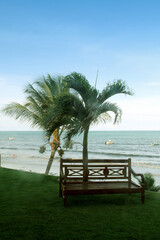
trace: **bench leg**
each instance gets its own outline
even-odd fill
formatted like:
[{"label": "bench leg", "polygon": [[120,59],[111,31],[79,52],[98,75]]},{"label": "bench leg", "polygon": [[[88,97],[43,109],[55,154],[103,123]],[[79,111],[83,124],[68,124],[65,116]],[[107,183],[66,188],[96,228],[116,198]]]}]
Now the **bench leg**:
[{"label": "bench leg", "polygon": [[66,196],[63,196],[64,200],[64,206],[66,206]]},{"label": "bench leg", "polygon": [[128,191],[128,195],[131,195],[131,189],[129,187]]},{"label": "bench leg", "polygon": [[141,193],[141,200],[144,205],[145,199],[145,193],[144,188]]},{"label": "bench leg", "polygon": [[63,196],[64,202],[64,206],[66,206],[66,186],[64,189]]},{"label": "bench leg", "polygon": [[59,181],[59,197],[62,197],[62,191],[61,186],[62,188],[61,184],[61,181]]},{"label": "bench leg", "polygon": [[59,191],[59,197],[62,197],[62,190],[60,186]]}]

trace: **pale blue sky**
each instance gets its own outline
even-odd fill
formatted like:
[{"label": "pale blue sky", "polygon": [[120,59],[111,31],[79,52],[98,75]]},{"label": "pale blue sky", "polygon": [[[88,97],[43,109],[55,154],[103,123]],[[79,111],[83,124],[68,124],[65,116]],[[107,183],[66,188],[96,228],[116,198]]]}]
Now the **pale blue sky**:
[{"label": "pale blue sky", "polygon": [[[92,129],[97,130],[160,130],[160,1],[152,0],[127,1],[123,0],[115,0],[109,1],[107,0],[57,1],[52,0],[40,1],[1,0],[0,3],[0,108],[6,104],[15,101],[24,102],[23,88],[28,82],[32,83],[37,78],[48,73],[52,75],[57,74],[67,74],[73,71],[80,72],[86,76],[90,83],[94,85],[96,76],[97,69],[99,69],[99,74],[97,88],[102,89],[107,82],[119,78],[125,80],[135,93],[133,97],[118,96],[114,99],[123,110],[123,116],[121,124],[115,127],[111,124],[94,126]],[[0,113],[0,130],[30,130],[29,125],[21,123],[5,116]]]}]

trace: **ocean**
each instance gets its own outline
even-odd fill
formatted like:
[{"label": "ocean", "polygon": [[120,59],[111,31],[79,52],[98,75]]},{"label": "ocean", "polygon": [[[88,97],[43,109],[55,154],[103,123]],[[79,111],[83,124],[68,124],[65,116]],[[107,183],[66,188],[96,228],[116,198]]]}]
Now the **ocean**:
[{"label": "ocean", "polygon": [[[160,131],[89,131],[88,144],[89,158],[97,159],[108,158],[112,159],[119,158],[132,158],[132,166],[135,171],[143,173],[149,172],[153,174],[156,180],[156,184],[160,184]],[[44,173],[50,154],[51,150],[49,145],[46,145],[46,152],[42,154],[38,152],[40,147],[47,142],[42,132],[38,131],[0,131],[0,146],[1,162],[1,166],[9,168],[35,172]],[[82,135],[74,137],[73,141],[77,143],[73,145],[73,149],[67,150],[63,156],[65,158],[82,158],[82,152]],[[59,157],[57,153],[55,159],[51,169],[50,174],[59,175]],[[110,145],[105,144],[105,142],[110,139],[115,143]],[[152,145],[152,143],[156,143],[156,145]],[[61,142],[63,147],[63,140]]]}]

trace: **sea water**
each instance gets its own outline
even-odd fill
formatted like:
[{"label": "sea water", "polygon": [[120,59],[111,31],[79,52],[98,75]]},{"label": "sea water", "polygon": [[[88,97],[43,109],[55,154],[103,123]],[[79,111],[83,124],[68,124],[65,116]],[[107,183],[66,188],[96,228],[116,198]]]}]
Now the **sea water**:
[{"label": "sea water", "polygon": [[[132,166],[135,171],[143,173],[148,172],[152,173],[156,179],[156,183],[160,184],[160,131],[90,131],[88,138],[88,146],[89,158],[96,159],[105,159],[128,158],[132,158]],[[1,163],[2,167],[6,167],[10,168],[36,172],[44,173],[51,151],[49,144],[46,144],[46,150],[42,155],[39,151],[40,146],[46,143],[46,139],[43,132],[37,131],[14,131],[8,132],[8,130],[0,133],[0,145]],[[73,138],[74,144],[72,149],[67,150],[64,154],[64,158],[82,158],[82,142],[83,136],[81,135]],[[57,153],[50,173],[54,175],[59,175],[59,157]],[[108,140],[112,140],[115,144],[108,145],[104,143]],[[62,138],[61,142],[62,148],[64,143],[64,142]],[[156,143],[156,145],[152,145],[152,143]]]}]

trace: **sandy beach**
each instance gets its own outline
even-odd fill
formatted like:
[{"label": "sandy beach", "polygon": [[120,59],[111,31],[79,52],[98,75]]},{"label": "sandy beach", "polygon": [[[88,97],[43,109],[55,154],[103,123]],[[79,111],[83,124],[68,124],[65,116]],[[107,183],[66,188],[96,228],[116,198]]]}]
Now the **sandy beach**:
[{"label": "sandy beach", "polygon": [[[23,158],[7,155],[9,156],[3,155],[1,157],[1,166],[7,168],[14,169],[31,172],[39,173],[44,174],[48,161],[48,157],[34,159],[32,158]],[[156,181],[156,185],[160,185],[160,167],[150,166],[144,166],[143,164],[139,163],[140,164],[134,163],[132,161],[132,167],[136,173],[152,173]],[[59,166],[60,164],[59,159],[56,158],[53,162],[49,175],[59,176]]]}]

